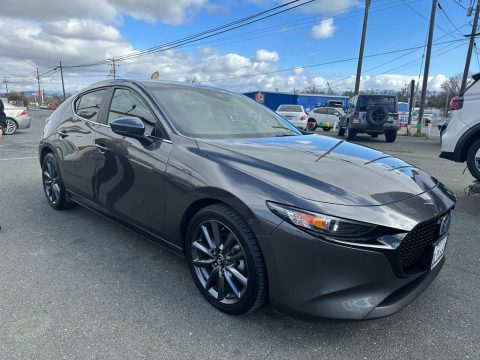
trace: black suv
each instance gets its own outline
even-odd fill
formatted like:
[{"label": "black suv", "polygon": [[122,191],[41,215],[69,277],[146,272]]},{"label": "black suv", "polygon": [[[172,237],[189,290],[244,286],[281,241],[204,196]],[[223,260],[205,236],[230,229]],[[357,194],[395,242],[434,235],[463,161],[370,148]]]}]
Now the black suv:
[{"label": "black suv", "polygon": [[375,138],[380,134],[385,134],[386,142],[394,142],[396,138],[399,122],[399,115],[397,109],[397,100],[396,96],[386,95],[371,95],[364,94],[355,96],[350,99],[346,114],[340,118],[338,136],[344,136],[346,131],[347,136],[347,140],[352,141],[358,133],[366,133]]}]

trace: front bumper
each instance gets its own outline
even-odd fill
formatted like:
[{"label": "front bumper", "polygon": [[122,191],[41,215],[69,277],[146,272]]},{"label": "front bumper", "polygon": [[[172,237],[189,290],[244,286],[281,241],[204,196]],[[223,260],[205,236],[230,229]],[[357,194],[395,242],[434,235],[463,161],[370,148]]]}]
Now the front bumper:
[{"label": "front bumper", "polygon": [[272,306],[288,314],[305,319],[327,318],[360,320],[389,316],[399,311],[411,302],[434,280],[444,263],[444,258],[433,270],[420,272],[404,277],[396,276],[388,257],[376,250],[341,245],[321,240],[306,233],[283,221],[267,239],[258,239],[263,243],[270,243],[270,256],[265,256],[269,281],[270,302]]}]

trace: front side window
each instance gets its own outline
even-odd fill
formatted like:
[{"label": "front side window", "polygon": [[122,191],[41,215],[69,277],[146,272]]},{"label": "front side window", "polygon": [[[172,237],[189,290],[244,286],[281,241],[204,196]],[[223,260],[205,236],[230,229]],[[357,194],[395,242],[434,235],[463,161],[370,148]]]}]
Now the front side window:
[{"label": "front side window", "polygon": [[318,108],[320,109],[316,109],[314,112],[318,114],[327,114],[328,112],[328,110],[324,108]]},{"label": "front side window", "polygon": [[108,124],[115,119],[129,117],[134,117],[139,119],[144,123],[145,129],[145,135],[153,136],[157,136],[156,132],[159,127],[158,126],[156,118],[151,111],[143,99],[134,91],[127,89],[116,89],[113,95],[108,114]]},{"label": "front side window", "polygon": [[106,90],[102,88],[102,90],[93,91],[85,94],[81,96],[76,100],[75,105],[75,111],[76,115],[88,120],[93,121],[97,121],[98,112],[99,112],[102,101]]},{"label": "front side window", "polygon": [[162,107],[175,128],[184,135],[199,138],[244,138],[301,135],[299,131],[283,118],[267,108],[244,96],[212,89],[192,87],[181,85],[156,86],[149,84],[150,93],[154,96]]}]

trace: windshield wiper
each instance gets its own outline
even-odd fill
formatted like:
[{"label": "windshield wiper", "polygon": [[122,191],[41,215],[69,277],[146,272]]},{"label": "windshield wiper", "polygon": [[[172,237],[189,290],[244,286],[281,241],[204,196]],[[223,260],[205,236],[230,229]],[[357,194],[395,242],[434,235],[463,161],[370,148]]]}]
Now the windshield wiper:
[{"label": "windshield wiper", "polygon": [[294,135],[299,135],[291,129],[287,127],[281,126],[272,126],[272,128],[279,129],[283,129],[288,131],[292,133],[292,134],[287,135],[287,136]]}]

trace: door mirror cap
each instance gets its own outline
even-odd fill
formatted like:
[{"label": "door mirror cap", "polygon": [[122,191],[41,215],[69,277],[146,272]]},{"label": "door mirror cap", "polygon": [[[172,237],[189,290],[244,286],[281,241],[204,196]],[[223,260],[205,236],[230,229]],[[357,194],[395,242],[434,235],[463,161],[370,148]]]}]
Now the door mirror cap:
[{"label": "door mirror cap", "polygon": [[119,118],[114,120],[110,122],[110,126],[113,132],[119,135],[130,137],[138,138],[139,137],[143,137],[145,132],[145,128],[144,124],[140,119],[133,117],[127,117],[123,118]]}]

